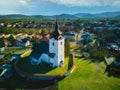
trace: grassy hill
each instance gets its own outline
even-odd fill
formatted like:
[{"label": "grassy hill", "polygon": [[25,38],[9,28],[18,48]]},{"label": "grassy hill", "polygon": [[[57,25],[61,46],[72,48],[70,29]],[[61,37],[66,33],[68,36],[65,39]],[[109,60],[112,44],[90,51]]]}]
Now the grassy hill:
[{"label": "grassy hill", "polygon": [[109,77],[108,78],[107,73],[105,73],[106,66],[105,66],[104,62],[96,63],[98,62],[91,62],[91,60],[87,59],[82,59],[84,58],[80,59],[76,58],[75,63],[76,63],[76,67],[72,74],[59,82],[58,86],[58,90],[119,90],[120,88],[120,79],[118,78],[113,77]]}]

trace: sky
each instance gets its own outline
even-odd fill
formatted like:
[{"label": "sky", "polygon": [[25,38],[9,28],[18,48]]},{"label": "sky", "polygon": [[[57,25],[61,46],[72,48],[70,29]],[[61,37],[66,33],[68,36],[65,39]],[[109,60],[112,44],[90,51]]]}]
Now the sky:
[{"label": "sky", "polygon": [[68,14],[85,13],[94,13],[109,12],[120,11],[120,0],[0,0],[0,15],[12,14],[16,14],[33,15],[53,15],[64,14]]}]

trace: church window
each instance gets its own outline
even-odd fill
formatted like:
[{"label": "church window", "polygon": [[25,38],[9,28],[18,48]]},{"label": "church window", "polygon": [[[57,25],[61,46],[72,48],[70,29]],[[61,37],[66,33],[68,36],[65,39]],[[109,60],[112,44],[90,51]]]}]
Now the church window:
[{"label": "church window", "polygon": [[53,45],[54,47],[54,43],[53,41]]},{"label": "church window", "polygon": [[62,46],[62,41],[61,44]]}]

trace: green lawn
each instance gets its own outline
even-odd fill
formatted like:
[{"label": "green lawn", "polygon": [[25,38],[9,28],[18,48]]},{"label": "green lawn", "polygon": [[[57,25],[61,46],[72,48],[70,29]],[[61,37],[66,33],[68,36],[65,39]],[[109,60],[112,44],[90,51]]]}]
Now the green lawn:
[{"label": "green lawn", "polygon": [[68,68],[69,68],[68,64],[69,58],[67,58],[69,57],[65,58],[65,64],[61,67],[56,68],[48,72],[47,74],[54,74],[58,73],[59,75],[59,72],[62,76],[66,71],[67,73]]},{"label": "green lawn", "polygon": [[93,62],[89,61],[91,60],[82,59],[84,58],[80,59],[76,58],[75,62],[76,66],[76,67],[72,74],[67,77],[59,82],[58,87],[59,90],[120,90],[120,79],[118,78],[112,77],[108,77],[106,72],[105,74],[104,72],[106,68],[105,64],[104,63],[104,62],[97,63]]},{"label": "green lawn", "polygon": [[9,47],[7,52],[15,53],[22,54],[28,50],[26,48],[14,47]]}]

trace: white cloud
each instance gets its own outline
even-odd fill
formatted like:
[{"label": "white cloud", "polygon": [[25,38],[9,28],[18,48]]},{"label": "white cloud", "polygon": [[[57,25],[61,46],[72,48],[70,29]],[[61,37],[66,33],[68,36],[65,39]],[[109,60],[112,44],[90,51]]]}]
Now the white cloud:
[{"label": "white cloud", "polygon": [[86,6],[84,7],[88,6],[92,7],[97,6],[115,6],[119,7],[120,5],[120,0],[46,0],[54,3],[65,5],[68,6]]},{"label": "white cloud", "polygon": [[27,11],[33,10],[37,8],[41,8],[38,6],[41,6],[47,3],[46,2],[46,1],[49,2],[46,0],[0,0],[0,14],[6,14],[17,13],[15,14],[22,12],[23,9],[23,11],[26,10],[26,11],[29,10]]},{"label": "white cloud", "polygon": [[28,4],[32,1],[30,0],[0,0],[0,14],[6,14],[15,13],[19,13],[19,11],[18,11],[21,7],[25,8],[29,8],[30,5]]},{"label": "white cloud", "polygon": [[24,11],[24,10],[28,11],[26,10],[30,11],[35,9],[42,8],[40,7],[45,8],[43,7],[49,5],[49,3],[53,3],[67,6],[72,7],[76,6],[87,7],[103,6],[111,6],[120,7],[120,0],[0,0],[0,14],[7,14],[14,13],[18,13],[22,12],[21,9]]}]

